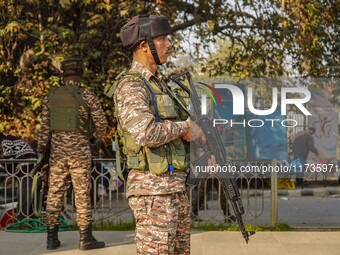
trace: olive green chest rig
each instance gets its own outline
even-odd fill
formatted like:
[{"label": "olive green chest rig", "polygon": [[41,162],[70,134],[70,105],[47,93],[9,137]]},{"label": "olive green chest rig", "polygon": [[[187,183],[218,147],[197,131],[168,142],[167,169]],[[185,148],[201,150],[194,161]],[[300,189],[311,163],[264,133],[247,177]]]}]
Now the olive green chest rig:
[{"label": "olive green chest rig", "polygon": [[[71,84],[52,89],[49,95],[50,122],[50,131],[63,131],[70,132],[75,131],[80,133],[88,137],[90,132],[89,128],[90,116],[90,110],[87,104],[82,97],[82,92],[85,90],[77,85]],[[79,114],[81,110],[84,111],[83,114]]]},{"label": "olive green chest rig", "polygon": [[[126,156],[128,168],[135,169],[142,171],[149,171],[154,174],[159,175],[169,172],[171,175],[173,171],[186,171],[188,167],[189,153],[189,144],[183,141],[180,137],[167,144],[162,145],[158,147],[151,147],[141,146],[136,143],[131,135],[128,131],[123,129],[118,120],[118,135],[122,138],[123,148],[123,152]],[[117,106],[116,94],[114,94],[119,83],[123,81],[132,82],[140,82],[145,86],[148,93],[150,108],[157,122],[162,122],[166,120],[179,121],[187,120],[189,114],[185,106],[184,100],[174,93],[164,84],[163,85],[165,92],[160,89],[155,82],[149,82],[138,72],[128,71],[123,77],[118,79],[113,85],[106,87],[105,92],[108,97],[114,98],[115,104]],[[115,117],[118,118],[118,110],[115,106]]]}]

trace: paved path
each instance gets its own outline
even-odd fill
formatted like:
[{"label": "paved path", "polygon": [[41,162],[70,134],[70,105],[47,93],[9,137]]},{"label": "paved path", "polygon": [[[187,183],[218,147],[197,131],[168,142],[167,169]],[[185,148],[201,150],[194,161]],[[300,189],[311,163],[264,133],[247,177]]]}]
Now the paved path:
[{"label": "paved path", "polygon": [[[220,255],[224,254],[241,255],[340,255],[340,232],[315,232],[311,231],[307,232],[259,232],[252,236],[249,243],[247,245],[239,232],[225,232],[214,231],[210,232],[193,232],[191,242],[191,255]],[[106,241],[107,247],[101,249],[89,251],[78,251],[78,231],[60,232],[60,239],[63,245],[55,251],[47,251],[45,241],[46,235],[42,233],[34,234],[35,233],[27,234],[11,233],[0,231],[0,255],[35,255],[39,254],[70,255],[84,254],[103,255],[111,254],[124,255],[131,255],[136,254],[132,231],[95,231],[94,234],[98,240]]]}]

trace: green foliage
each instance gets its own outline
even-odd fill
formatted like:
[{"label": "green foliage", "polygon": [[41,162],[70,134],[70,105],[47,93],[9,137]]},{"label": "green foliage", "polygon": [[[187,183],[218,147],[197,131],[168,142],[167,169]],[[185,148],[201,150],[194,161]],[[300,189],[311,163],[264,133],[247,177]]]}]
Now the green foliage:
[{"label": "green foliage", "polygon": [[[19,1],[1,0],[0,8],[0,130],[29,139],[34,139],[39,128],[39,118],[42,100],[51,86],[59,86],[60,77],[43,59],[50,56],[57,68],[60,60],[73,56],[81,57],[84,61],[85,72],[83,78],[84,86],[94,91],[99,97],[111,125],[113,120],[112,102],[103,95],[104,85],[130,64],[122,48],[119,37],[120,28],[128,19],[137,14],[154,13],[165,15],[169,18],[174,33],[172,39],[175,55],[190,53],[195,60],[187,64],[186,69],[194,62],[201,65],[203,73],[212,76],[230,76],[238,78],[250,77],[272,77],[288,75],[323,77],[339,77],[339,22],[338,15],[340,7],[338,1],[330,0],[320,1],[293,0],[277,1],[272,0],[244,1],[213,0],[209,1],[194,0],[190,1],[176,0],[172,1],[156,0],[152,1],[78,0],[51,0],[45,1],[31,0]],[[216,42],[218,54],[209,56]],[[187,45],[191,46],[192,52],[185,52]],[[334,98],[334,103],[339,103],[338,93]],[[197,40],[193,40],[194,34]]]},{"label": "green foliage", "polygon": [[217,47],[218,51],[208,58],[204,65],[202,70],[212,76],[226,75],[237,78],[252,77],[304,76],[321,77],[339,77],[338,57],[340,52],[336,42],[339,38],[339,25],[338,14],[340,5],[331,0],[325,1],[293,1],[289,0],[281,1],[264,1],[238,1],[235,6],[229,6],[229,10],[224,10],[230,14],[224,17],[224,21],[215,26],[215,33],[220,35]]}]

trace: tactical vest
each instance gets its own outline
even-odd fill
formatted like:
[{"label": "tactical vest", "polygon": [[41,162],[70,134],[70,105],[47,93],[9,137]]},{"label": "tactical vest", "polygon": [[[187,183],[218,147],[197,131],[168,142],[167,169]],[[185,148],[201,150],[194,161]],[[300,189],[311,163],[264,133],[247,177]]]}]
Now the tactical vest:
[{"label": "tactical vest", "polygon": [[[145,171],[147,170],[154,174],[159,175],[169,172],[172,173],[172,170],[177,171],[186,171],[189,165],[188,163],[189,157],[188,153],[189,149],[189,144],[183,141],[180,137],[167,144],[156,147],[151,147],[141,146],[136,143],[131,135],[127,130],[123,129],[118,121],[117,131],[119,136],[122,137],[123,148],[123,152],[126,156],[128,169],[129,168]],[[138,72],[134,72],[130,71],[112,85],[106,87],[106,95],[111,98],[114,96],[116,101],[116,96],[114,93],[118,84],[124,80],[135,82],[142,82],[145,86],[148,92],[150,108],[156,119],[156,122],[162,122],[165,120],[179,121],[188,119],[189,114],[185,106],[184,100],[180,99],[179,96],[174,94],[170,89],[166,87],[168,93],[164,93],[154,82],[149,82]],[[114,115],[117,119],[118,116],[118,111],[116,106]]]},{"label": "tactical vest", "polygon": [[[91,123],[90,110],[88,106],[82,97],[82,93],[84,89],[72,84],[59,87],[51,90],[49,97],[50,119],[50,131],[75,131],[80,133],[89,138],[91,131],[92,127]],[[87,118],[84,115],[80,114],[80,109],[82,108],[85,110]]]}]

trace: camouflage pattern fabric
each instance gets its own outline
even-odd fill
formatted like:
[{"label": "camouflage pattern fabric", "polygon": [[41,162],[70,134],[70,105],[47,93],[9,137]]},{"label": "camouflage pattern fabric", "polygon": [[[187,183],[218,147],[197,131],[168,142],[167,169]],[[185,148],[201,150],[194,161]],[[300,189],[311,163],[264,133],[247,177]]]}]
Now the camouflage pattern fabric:
[{"label": "camouflage pattern fabric", "polygon": [[73,136],[61,134],[57,137],[61,143],[60,143],[58,147],[54,147],[54,152],[50,159],[49,189],[46,204],[46,226],[53,227],[60,224],[58,219],[62,208],[62,202],[67,186],[68,175],[71,176],[75,198],[75,203],[77,214],[77,222],[79,227],[88,227],[92,221],[92,214],[90,194],[91,186],[91,157],[89,145],[78,143],[77,136]]},{"label": "camouflage pattern fabric", "polygon": [[176,172],[175,170],[171,176],[167,173],[162,175],[155,175],[148,171],[142,172],[138,170],[131,170],[128,175],[127,184],[127,191],[126,196],[128,197],[132,196],[145,195],[155,195],[170,194],[178,192],[182,192],[186,190],[185,181],[187,173],[183,172]]},{"label": "camouflage pattern fabric", "polygon": [[[172,175],[166,173],[162,175],[155,175],[147,171],[140,171],[132,169],[129,173],[127,183],[127,190],[126,194],[129,199],[129,203],[136,219],[136,232],[137,254],[190,254],[190,226],[189,203],[186,195],[184,195],[186,191],[185,183],[186,173],[174,171]],[[151,109],[147,89],[141,81],[132,81],[124,78],[117,86],[114,97],[115,102],[118,112],[118,120],[122,128],[128,131],[132,136],[136,143],[141,146],[156,147],[169,142],[183,135],[187,130],[187,125],[185,121],[171,121],[167,120],[157,123]],[[150,71],[139,63],[134,60],[131,70],[133,72],[138,72],[148,81],[156,83],[161,90],[165,92],[160,84],[161,78],[160,74],[153,75]]]},{"label": "camouflage pattern fabric", "polygon": [[[116,107],[118,107],[118,120],[123,129],[125,129],[129,131],[137,144],[143,146],[156,147],[169,142],[179,137],[187,131],[187,125],[185,121],[170,121],[166,120],[160,123],[156,123],[155,118],[150,109],[149,100],[147,89],[142,81],[130,81],[125,79],[117,85],[114,98]],[[146,80],[159,84],[161,77],[160,75],[155,76],[147,69],[137,62],[133,62],[133,65],[130,71],[140,72]],[[160,89],[164,90],[161,86]]]},{"label": "camouflage pattern fabric", "polygon": [[[159,123],[155,123],[155,118],[150,109],[148,93],[144,84],[140,81],[133,81],[123,80],[117,87],[114,98],[116,107],[118,107],[118,120],[123,129],[126,129],[130,132],[136,143],[142,146],[156,147],[169,142],[179,137],[187,131],[187,124],[183,121],[166,121]],[[154,175],[147,171],[143,172],[134,170],[129,173],[127,184],[127,197],[134,195],[146,195],[167,194],[185,191],[185,181],[186,173],[177,173],[174,171],[173,175],[165,174],[161,176]],[[161,79],[160,74],[154,75],[146,68],[139,63],[134,61],[132,65],[131,71],[140,72],[146,80],[152,79],[156,81]]]},{"label": "camouflage pattern fabric", "polygon": [[156,254],[163,255],[173,255],[178,254],[185,255],[190,254],[190,228],[189,207],[188,198],[186,192],[179,193],[163,195],[147,196],[133,196],[129,198],[129,204],[134,213],[134,215],[136,222],[136,233],[135,238],[137,249],[137,255],[152,255]]},{"label": "camouflage pattern fabric", "polygon": [[[66,184],[67,178],[70,174],[75,194],[75,201],[77,213],[77,222],[79,227],[87,227],[92,221],[92,214],[90,197],[91,181],[90,177],[91,167],[91,155],[89,142],[87,138],[78,132],[73,132],[57,131],[52,133],[50,165],[49,190],[46,205],[46,226],[53,227],[59,223],[58,219],[62,206],[62,199],[66,189]],[[93,92],[84,89],[82,96],[84,100],[89,106],[92,119],[94,123],[96,137],[101,138],[104,134],[108,124],[103,111],[99,100]],[[44,151],[47,143],[50,126],[49,105],[48,95],[44,100],[42,115],[41,129],[38,135],[38,151]],[[83,114],[86,119],[86,111],[83,109],[79,109],[80,114]]]}]

